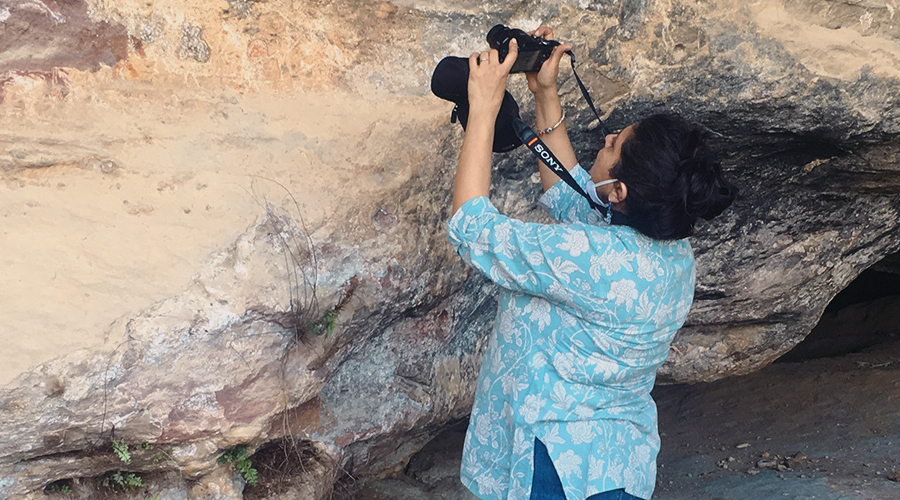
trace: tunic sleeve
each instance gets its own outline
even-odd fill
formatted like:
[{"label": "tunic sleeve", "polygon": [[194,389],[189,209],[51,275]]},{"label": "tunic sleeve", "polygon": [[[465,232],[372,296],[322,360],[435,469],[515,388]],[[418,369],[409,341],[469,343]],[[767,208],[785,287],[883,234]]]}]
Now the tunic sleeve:
[{"label": "tunic sleeve", "polygon": [[[549,209],[550,214],[555,220],[565,223],[573,223],[577,222],[594,225],[603,225],[603,218],[598,212],[592,209],[586,199],[561,180],[560,180],[542,195],[539,202]],[[579,164],[569,171],[576,183],[586,190],[590,176]]]},{"label": "tunic sleeve", "polygon": [[448,222],[448,233],[450,241],[464,260],[472,267],[500,286],[513,291],[542,297],[556,302],[577,303],[587,298],[579,296],[578,289],[584,289],[588,281],[594,281],[591,276],[591,246],[599,242],[591,240],[585,231],[562,224],[542,224],[519,221],[500,214],[485,196],[467,201]]}]

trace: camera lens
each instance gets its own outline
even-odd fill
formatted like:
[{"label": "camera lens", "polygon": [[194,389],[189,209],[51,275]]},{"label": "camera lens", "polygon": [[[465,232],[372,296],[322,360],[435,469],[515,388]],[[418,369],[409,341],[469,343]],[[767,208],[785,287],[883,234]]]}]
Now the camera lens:
[{"label": "camera lens", "polygon": [[502,24],[498,24],[491,28],[487,35],[487,41],[490,47],[499,50],[503,47],[507,46],[509,39],[509,33],[510,29]]}]

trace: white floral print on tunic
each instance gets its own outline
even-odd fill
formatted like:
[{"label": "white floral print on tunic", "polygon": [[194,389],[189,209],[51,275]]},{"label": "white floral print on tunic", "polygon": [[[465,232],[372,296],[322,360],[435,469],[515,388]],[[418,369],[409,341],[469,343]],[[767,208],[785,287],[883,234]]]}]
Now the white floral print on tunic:
[{"label": "white floral print on tunic", "polygon": [[[654,489],[659,442],[656,408],[650,396],[657,370],[666,358],[673,335],[684,322],[692,301],[694,286],[694,257],[687,240],[655,241],[626,226],[607,226],[582,198],[560,181],[540,198],[558,224],[525,223],[500,214],[485,196],[473,199],[462,206],[448,223],[449,239],[466,262],[500,286],[498,315],[481,369],[464,450],[460,479],[480,499],[528,500],[532,487],[534,438],[539,438],[546,446],[569,499],[583,499],[593,494],[621,488],[640,498],[650,498]],[[570,172],[583,187],[590,177],[579,165]]]}]

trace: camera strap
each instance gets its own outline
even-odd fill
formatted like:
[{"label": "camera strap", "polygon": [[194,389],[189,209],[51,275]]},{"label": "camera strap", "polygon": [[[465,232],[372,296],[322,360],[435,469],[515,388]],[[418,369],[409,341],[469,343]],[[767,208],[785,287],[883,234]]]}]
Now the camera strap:
[{"label": "camera strap", "polygon": [[[531,152],[574,191],[586,199],[591,208],[604,214],[605,219],[608,224],[617,224],[622,225],[627,223],[627,216],[620,212],[613,210],[611,206],[605,207],[595,202],[574,179],[569,172],[546,145],[528,125],[516,115],[513,121],[513,127],[516,134]],[[602,119],[591,98],[586,87],[575,70],[576,59],[571,50],[567,52],[571,59],[573,73],[583,96],[599,122],[600,130],[603,137],[612,133]]]},{"label": "camera strap", "polygon": [[565,52],[570,56],[573,74],[584,98],[598,120],[602,136],[611,135],[612,133],[602,119],[592,100],[586,87],[578,75],[575,67],[577,62],[574,53],[570,50]]},{"label": "camera strap", "polygon": [[613,210],[611,206],[605,207],[597,203],[588,195],[546,145],[531,128],[517,116],[513,121],[513,127],[517,135],[532,153],[574,191],[586,199],[591,208],[602,213],[607,223],[622,225],[627,223],[626,214]]}]

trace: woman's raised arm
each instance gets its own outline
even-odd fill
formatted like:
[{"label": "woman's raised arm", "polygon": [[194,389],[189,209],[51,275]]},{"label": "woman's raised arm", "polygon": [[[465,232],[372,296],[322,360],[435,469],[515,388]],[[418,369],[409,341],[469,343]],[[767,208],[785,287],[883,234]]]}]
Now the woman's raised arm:
[{"label": "woman's raised arm", "polygon": [[[568,135],[557,84],[561,59],[566,52],[573,47],[569,44],[562,44],[555,47],[553,53],[543,64],[540,71],[536,73],[525,73],[529,89],[535,97],[536,128],[543,131],[552,128],[552,131],[543,134],[541,138],[567,170],[571,170],[578,162]],[[547,190],[560,180],[543,162],[538,162],[543,190]],[[531,35],[550,39],[554,38],[551,28],[543,26],[535,30]]]},{"label": "woman's raised arm", "polygon": [[470,70],[468,84],[468,93],[470,109],[467,127],[460,154],[454,187],[452,211],[454,213],[469,200],[482,196],[488,196],[490,187],[492,145],[494,134],[494,126],[505,93],[509,72],[518,54],[518,44],[513,39],[509,46],[509,53],[503,63],[499,63],[499,54],[497,50],[472,54],[469,60]]}]

